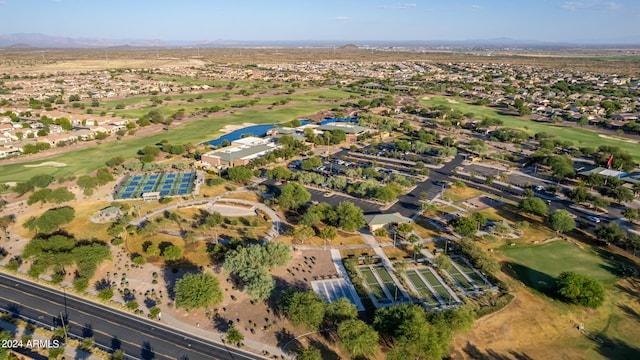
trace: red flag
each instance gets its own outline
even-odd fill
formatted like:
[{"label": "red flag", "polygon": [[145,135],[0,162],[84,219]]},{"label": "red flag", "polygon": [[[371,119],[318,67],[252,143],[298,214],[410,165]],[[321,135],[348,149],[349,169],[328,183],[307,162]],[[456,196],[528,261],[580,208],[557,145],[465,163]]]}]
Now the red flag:
[{"label": "red flag", "polygon": [[607,163],[607,166],[610,168],[612,164],[613,156],[614,155],[611,155]]}]

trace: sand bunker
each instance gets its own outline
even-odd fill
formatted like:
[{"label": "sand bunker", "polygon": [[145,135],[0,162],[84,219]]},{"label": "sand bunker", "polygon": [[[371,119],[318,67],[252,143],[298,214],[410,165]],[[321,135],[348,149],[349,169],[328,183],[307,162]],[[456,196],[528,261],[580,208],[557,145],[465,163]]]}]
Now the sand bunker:
[{"label": "sand bunker", "polygon": [[640,142],[639,141],[631,139],[624,138],[620,137],[607,135],[603,134],[599,134],[598,136],[606,139],[619,141],[623,142],[636,144]]},{"label": "sand bunker", "polygon": [[30,167],[28,168],[35,167],[49,166],[56,167],[63,167],[67,166],[67,164],[58,162],[43,162],[45,163],[24,165],[24,167]]},{"label": "sand bunker", "polygon": [[456,104],[459,102],[457,101],[452,99],[448,99],[447,102],[452,104]]},{"label": "sand bunker", "polygon": [[240,125],[227,125],[223,127],[220,131],[220,132],[224,133],[228,133],[247,127],[257,125],[253,123],[244,123]]}]

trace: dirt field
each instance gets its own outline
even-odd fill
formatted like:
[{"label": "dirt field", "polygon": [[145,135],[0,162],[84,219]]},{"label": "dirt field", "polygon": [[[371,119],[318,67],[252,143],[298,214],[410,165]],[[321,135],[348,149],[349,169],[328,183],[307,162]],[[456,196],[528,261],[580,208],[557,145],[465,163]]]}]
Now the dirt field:
[{"label": "dirt field", "polygon": [[[247,339],[251,339],[275,346],[279,344],[277,337],[282,335],[282,329],[286,328],[295,335],[300,335],[307,332],[302,328],[293,328],[272,303],[262,303],[252,302],[247,294],[238,289],[223,272],[221,268],[213,268],[214,272],[219,279],[225,294],[223,302],[212,308],[208,314],[206,310],[196,310],[188,312],[164,306],[167,313],[176,318],[191,324],[198,324],[201,328],[214,330],[222,332],[226,331],[229,325],[229,321],[233,321]],[[299,251],[291,253],[293,258],[288,265],[274,270],[272,274],[276,282],[276,292],[291,288],[304,289],[311,289],[310,281],[317,277],[336,275],[336,271],[328,251]],[[218,319],[212,319],[212,315],[216,312],[220,315]],[[171,277],[179,278],[181,273]]]}]

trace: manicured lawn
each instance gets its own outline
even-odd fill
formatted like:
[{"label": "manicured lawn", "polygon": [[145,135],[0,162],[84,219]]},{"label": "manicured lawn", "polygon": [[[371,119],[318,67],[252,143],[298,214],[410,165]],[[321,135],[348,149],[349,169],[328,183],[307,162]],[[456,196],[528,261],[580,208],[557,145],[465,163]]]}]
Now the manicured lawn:
[{"label": "manicured lawn", "polygon": [[530,246],[502,247],[501,252],[513,262],[512,266],[520,280],[526,284],[542,292],[550,292],[555,285],[555,280],[562,272],[571,271],[590,276],[606,283],[613,283],[618,279],[610,270],[613,266],[597,255],[565,241],[555,241],[547,244]]},{"label": "manicured lawn", "polygon": [[[495,117],[502,120],[505,126],[511,128],[515,128],[526,131],[532,135],[539,132],[545,132],[556,136],[562,139],[573,141],[576,146],[589,147],[596,148],[601,145],[607,145],[616,146],[626,151],[638,161],[640,158],[640,146],[616,139],[600,137],[598,133],[592,130],[578,128],[558,126],[553,124],[535,122],[519,116],[504,115],[500,114],[498,110],[483,106],[474,105],[465,103],[463,99],[450,97],[433,96],[426,100],[421,100],[421,103],[430,106],[444,105],[460,111],[464,113],[473,113],[475,118],[481,118],[485,116]],[[452,103],[448,100],[456,101],[458,103]]]}]

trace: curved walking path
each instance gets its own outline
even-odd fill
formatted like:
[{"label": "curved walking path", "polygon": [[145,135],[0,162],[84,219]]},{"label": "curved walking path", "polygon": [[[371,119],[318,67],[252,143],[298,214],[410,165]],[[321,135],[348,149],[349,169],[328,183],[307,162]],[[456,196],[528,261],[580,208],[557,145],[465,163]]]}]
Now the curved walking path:
[{"label": "curved walking path", "polygon": [[223,197],[231,194],[241,192],[251,191],[242,187],[237,190],[226,192],[212,199],[200,199],[187,201],[169,205],[151,212],[129,222],[129,225],[139,226],[150,219],[163,213],[174,209],[200,205],[213,205],[217,203],[247,205],[254,207],[262,211],[269,216],[272,222],[272,228],[262,241],[269,241],[278,236],[281,227],[282,221],[276,212],[268,206],[264,204],[243,199],[225,198]]}]

